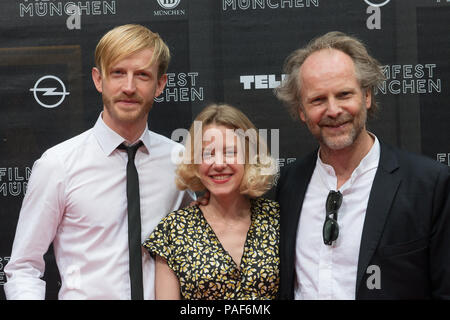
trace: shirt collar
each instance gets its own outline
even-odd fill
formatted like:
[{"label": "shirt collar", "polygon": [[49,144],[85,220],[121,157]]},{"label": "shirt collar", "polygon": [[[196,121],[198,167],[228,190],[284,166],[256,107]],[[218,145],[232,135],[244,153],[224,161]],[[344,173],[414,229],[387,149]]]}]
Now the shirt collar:
[{"label": "shirt collar", "polygon": [[[122,143],[129,143],[129,142],[105,124],[102,118],[102,112],[98,118],[93,128],[93,132],[100,146],[104,153],[108,156]],[[147,153],[149,153],[150,147],[150,136],[148,128],[148,124],[140,138],[135,142],[142,141],[145,147]]]},{"label": "shirt collar", "polygon": [[[355,179],[363,174],[368,171],[378,167],[379,160],[380,156],[380,144],[376,136],[372,133],[368,132],[374,139],[374,143],[369,151],[352,173],[350,179],[340,188],[347,186],[349,181],[350,186]],[[319,173],[323,178],[325,185],[325,181],[330,179],[326,179],[325,176],[331,176],[336,177],[333,166],[323,163],[320,158],[320,149],[319,147],[316,164],[316,167],[319,171]],[[335,187],[330,189],[334,189]]]},{"label": "shirt collar", "polygon": [[354,171],[352,175],[358,176],[370,170],[378,167],[379,160],[380,156],[380,145],[378,140],[376,136],[370,132],[368,132],[374,139],[374,143],[372,147],[368,153],[361,161],[357,168]]}]

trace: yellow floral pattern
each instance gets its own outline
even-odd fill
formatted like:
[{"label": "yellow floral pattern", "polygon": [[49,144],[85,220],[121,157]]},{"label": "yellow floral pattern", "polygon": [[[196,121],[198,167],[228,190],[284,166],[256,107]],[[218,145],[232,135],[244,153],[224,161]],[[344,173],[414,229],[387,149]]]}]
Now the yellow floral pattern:
[{"label": "yellow floral pattern", "polygon": [[227,251],[223,247],[198,206],[189,207],[169,213],[159,224],[143,245],[153,256],[157,254],[167,260],[168,265],[175,273],[180,281],[181,297],[185,299],[231,299],[236,300],[275,299],[278,291],[279,279],[279,206],[277,202],[262,198],[251,200],[251,224],[248,232],[239,269]]}]

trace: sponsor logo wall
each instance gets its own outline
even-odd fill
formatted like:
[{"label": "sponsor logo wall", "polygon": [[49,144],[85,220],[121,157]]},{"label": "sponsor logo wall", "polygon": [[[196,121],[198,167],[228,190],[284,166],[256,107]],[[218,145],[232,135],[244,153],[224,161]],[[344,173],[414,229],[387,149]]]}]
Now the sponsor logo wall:
[{"label": "sponsor logo wall", "polygon": [[[0,122],[0,252],[0,299],[4,299],[3,285],[6,280],[3,269],[9,260],[20,208],[34,161],[48,148],[88,129],[94,124],[102,108],[101,98],[92,84],[91,71],[95,46],[102,35],[114,26],[127,23],[140,23],[161,34],[170,47],[173,56],[168,72],[168,83],[163,93],[156,99],[149,121],[149,128],[170,138],[176,129],[189,127],[196,114],[210,102],[225,102],[242,109],[258,127],[272,132],[279,130],[278,162],[281,167],[317,148],[315,142],[303,125],[293,120],[272,93],[284,78],[282,66],[287,55],[314,37],[332,30],[339,30],[359,37],[367,44],[372,54],[382,63],[386,81],[376,90],[381,109],[377,118],[369,122],[369,129],[382,140],[405,149],[423,154],[439,162],[450,165],[450,63],[450,34],[448,30],[450,2],[445,0],[230,0],[168,0],[146,1],[133,0],[77,1],[53,0],[11,0],[0,3],[3,31],[0,36],[0,99],[2,103]],[[47,298],[55,300],[60,285],[51,247],[46,257]]]}]

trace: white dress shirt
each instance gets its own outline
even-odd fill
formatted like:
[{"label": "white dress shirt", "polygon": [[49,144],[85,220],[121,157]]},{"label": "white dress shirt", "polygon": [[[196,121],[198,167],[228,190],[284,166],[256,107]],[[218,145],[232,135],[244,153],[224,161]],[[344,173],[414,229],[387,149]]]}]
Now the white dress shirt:
[{"label": "white dress shirt", "polygon": [[326,213],[325,206],[326,200],[330,190],[336,190],[337,180],[333,167],[322,162],[318,155],[315,168],[304,199],[297,231],[295,268],[296,274],[295,299],[305,299],[309,300],[316,299],[342,299],[351,300],[355,299],[357,269],[362,231],[370,192],[380,158],[380,147],[378,139],[373,135],[375,141],[369,153],[363,158],[358,166],[353,172],[349,180],[344,183],[339,190],[343,196],[342,204],[338,212],[339,235],[336,241],[330,246],[323,243],[322,231]]},{"label": "white dress shirt", "polygon": [[[116,148],[125,140],[105,124],[100,115],[94,127],[79,135],[49,149],[34,164],[21,210],[10,260],[4,269],[8,280],[4,287],[7,299],[45,299],[45,282],[40,279],[44,273],[45,265],[43,256],[53,241],[56,262],[60,272],[62,285],[59,294],[59,299],[130,299],[131,295],[129,274],[128,231],[126,185],[127,152]],[[170,212],[188,204],[191,200],[187,192],[178,191],[174,183],[176,165],[170,160],[173,148],[183,149],[181,145],[146,129],[140,139],[144,143],[137,152],[135,162],[139,176],[141,204],[142,242],[146,239],[163,216]],[[154,299],[154,261],[146,250],[142,250],[144,299]]]}]

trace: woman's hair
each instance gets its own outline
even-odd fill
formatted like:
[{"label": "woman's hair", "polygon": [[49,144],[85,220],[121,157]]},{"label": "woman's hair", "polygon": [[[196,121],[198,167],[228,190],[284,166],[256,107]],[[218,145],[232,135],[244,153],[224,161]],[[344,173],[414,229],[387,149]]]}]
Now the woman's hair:
[{"label": "woman's hair", "polygon": [[133,24],[128,24],[116,27],[108,32],[102,37],[97,45],[95,52],[95,61],[96,67],[100,70],[103,77],[107,76],[108,69],[112,64],[137,52],[144,49],[153,49],[153,55],[149,62],[148,66],[152,65],[156,60],[158,64],[158,78],[166,73],[170,59],[170,50],[158,34],[151,31],[147,28],[141,25]]},{"label": "woman's hair", "polygon": [[176,172],[177,176],[176,181],[177,187],[182,190],[186,189],[190,189],[194,191],[201,191],[206,189],[199,178],[198,169],[198,165],[203,159],[203,154],[202,147],[204,128],[209,125],[220,125],[234,130],[241,142],[244,142],[245,147],[240,150],[245,150],[244,173],[240,187],[240,193],[253,198],[261,196],[272,187],[277,171],[276,161],[270,155],[266,143],[261,138],[256,128],[250,120],[239,110],[227,104],[211,104],[199,113],[190,128],[182,163],[179,164]]},{"label": "woman's hair", "polygon": [[285,103],[292,117],[298,118],[298,108],[302,107],[300,94],[301,92],[300,69],[306,59],[312,54],[318,51],[326,49],[333,49],[338,50],[348,55],[354,62],[356,77],[360,85],[363,90],[369,90],[372,94],[371,108],[368,111],[368,116],[372,116],[376,113],[378,106],[375,97],[374,90],[385,78],[379,62],[374,58],[370,56],[364,44],[356,38],[337,31],[333,31],[314,39],[304,47],[296,50],[287,57],[284,66],[284,71],[286,77],[281,85],[275,89],[275,93],[278,98]]}]

